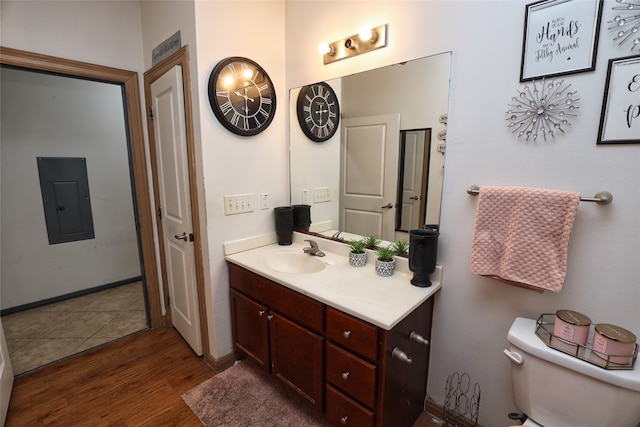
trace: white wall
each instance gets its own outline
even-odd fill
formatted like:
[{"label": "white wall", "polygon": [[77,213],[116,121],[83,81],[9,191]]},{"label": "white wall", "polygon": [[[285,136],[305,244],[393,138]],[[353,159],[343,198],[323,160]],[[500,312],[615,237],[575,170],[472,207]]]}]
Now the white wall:
[{"label": "white wall", "polygon": [[[439,262],[444,265],[444,287],[437,296],[428,392],[442,404],[446,376],[454,371],[466,371],[483,387],[479,421],[486,426],[507,425],[506,413],[515,410],[510,389],[509,363],[502,354],[509,325],[516,316],[536,317],[540,313],[567,307],[589,314],[594,321],[616,323],[640,333],[640,295],[639,278],[640,226],[637,213],[640,209],[640,150],[638,146],[595,146],[608,58],[627,55],[613,44],[604,24],[600,40],[596,71],[568,77],[582,97],[579,117],[567,133],[551,142],[525,143],[514,138],[505,126],[506,103],[517,93],[525,0],[479,1],[409,1],[349,2],[260,0],[252,1],[195,1],[196,64],[192,91],[198,105],[196,133],[201,141],[202,177],[206,199],[206,219],[210,269],[206,285],[211,351],[218,358],[231,350],[227,274],[222,251],[222,242],[273,231],[272,209],[227,217],[223,216],[223,194],[250,193],[269,192],[272,206],[288,204],[287,91],[294,87],[449,50],[453,51],[451,92]],[[603,189],[613,192],[615,201],[609,206],[581,203],[571,242],[567,280],[561,293],[539,295],[469,274],[470,241],[477,199],[465,194],[470,184],[519,185],[575,190],[590,196]],[[173,27],[141,47],[138,2],[2,2],[2,45],[140,71],[151,47],[176,31]],[[264,66],[274,82],[278,96],[276,118],[267,130],[252,139],[233,136],[216,121],[204,93],[209,74],[216,63],[231,55],[247,56]],[[389,47],[325,67],[316,47],[321,40],[333,41],[352,34],[363,24],[389,23]],[[612,17],[612,0],[606,0],[603,22]],[[236,18],[241,16],[245,27],[240,31]],[[23,31],[33,27],[43,31]]]},{"label": "white wall", "polygon": [[81,61],[141,72],[143,61],[141,34],[140,6],[138,1],[111,1],[107,0],[87,1],[21,1],[3,0],[0,4],[0,38],[2,46]]},{"label": "white wall", "polygon": [[[193,82],[192,89],[199,97],[200,125],[198,131],[202,141],[202,155],[206,209],[207,235],[209,244],[210,284],[208,288],[210,341],[215,358],[226,355],[232,350],[228,293],[228,277],[222,246],[224,242],[275,231],[273,207],[289,204],[287,121],[288,96],[285,84],[284,23],[285,2],[261,0],[251,1],[195,1],[197,42],[197,80]],[[270,77],[275,87],[277,99],[275,118],[267,129],[253,137],[241,137],[230,133],[216,119],[209,105],[207,93],[208,79],[213,68],[219,61],[230,56],[240,56],[250,58],[262,66]],[[253,213],[224,216],[223,195],[252,193],[254,209]],[[269,193],[270,209],[260,210],[259,193]]]},{"label": "white wall", "polygon": [[[140,14],[138,2],[115,2],[101,1],[91,2],[1,1],[0,6],[0,39],[3,46],[125,69],[142,71],[142,54],[140,34]],[[19,304],[54,296],[46,289],[30,289],[18,298],[5,293],[3,288],[2,306]],[[132,258],[130,249],[121,251],[116,257],[127,257],[123,269],[128,277],[140,274],[136,247]],[[3,251],[2,278],[4,281],[10,264],[6,258],[10,253],[5,247]],[[76,290],[74,279],[64,279],[64,292]],[[22,263],[17,264],[25,269],[24,276],[33,274],[36,269],[32,263],[28,268]],[[56,246],[96,244],[95,239]],[[94,222],[101,215],[94,204]],[[78,264],[86,263],[86,257],[76,259]],[[107,234],[103,234],[107,239],[100,244],[109,247]],[[98,269],[104,276],[105,266]],[[9,236],[3,235],[3,245]],[[126,278],[119,275],[113,281]],[[10,117],[5,109],[2,116]],[[90,186],[92,198],[96,195]],[[41,271],[47,272],[45,266],[41,266]],[[96,233],[105,233],[101,230],[96,229]],[[36,255],[32,252],[31,263]],[[94,203],[100,203],[98,199],[93,199]],[[7,209],[6,200],[2,208]],[[131,225],[126,225],[127,229],[132,230]],[[84,278],[88,275],[84,273],[80,276]],[[3,170],[3,179],[7,178]],[[94,285],[105,283],[88,283]],[[110,257],[114,262],[117,258]],[[3,223],[8,219],[3,217]],[[41,206],[37,211],[41,212]]]},{"label": "white wall", "polygon": [[[2,88],[1,165],[2,185],[2,266],[1,273],[2,309],[9,308],[139,276],[140,268],[127,149],[127,143],[121,86],[12,69],[2,69],[1,74]],[[95,238],[86,240],[49,245],[42,201],[36,157],[86,157]]]},{"label": "white wall", "polygon": [[[148,60],[152,48],[177,30],[181,31],[183,45],[188,44],[191,57],[191,91],[193,99],[194,126],[196,141],[196,178],[200,195],[200,212],[205,241],[204,266],[210,352],[214,358],[226,356],[232,351],[227,271],[222,246],[223,242],[275,231],[272,207],[289,204],[287,125],[287,97],[284,75],[284,1],[216,1],[186,1],[142,2],[144,51],[146,68],[150,67]],[[266,70],[275,85],[277,97],[275,118],[267,129],[254,137],[240,137],[229,132],[218,122],[209,105],[207,89],[210,74],[216,64],[228,56],[242,56],[254,60]],[[251,213],[229,216],[224,216],[223,195],[252,193],[255,210]],[[260,210],[258,202],[260,193],[269,193],[270,209]]]},{"label": "white wall", "polygon": [[[436,298],[428,392],[436,401],[443,403],[446,377],[455,371],[466,372],[481,385],[480,424],[487,426],[508,425],[507,413],[516,410],[512,397],[508,361],[501,352],[507,346],[506,332],[516,316],[535,318],[541,313],[570,308],[588,314],[594,322],[612,322],[640,334],[640,296],[638,254],[640,250],[640,190],[640,145],[596,146],[596,141],[608,59],[627,55],[627,51],[616,47],[606,29],[606,20],[613,18],[612,1],[605,1],[596,71],[566,76],[581,97],[579,116],[565,135],[548,142],[527,143],[517,140],[506,127],[505,113],[509,100],[518,92],[525,1],[433,1],[395,2],[345,2],[287,1],[287,86],[292,87],[448,50],[453,51],[451,100],[450,104],[439,254],[439,261],[444,267],[443,289]],[[560,293],[539,294],[469,274],[470,245],[477,198],[467,195],[466,188],[471,185],[517,185],[572,190],[590,196],[601,190],[612,191],[615,201],[609,206],[581,202],[571,238],[566,282]],[[362,24],[389,23],[389,47],[324,67],[316,48],[321,40],[333,41],[355,33]]]}]

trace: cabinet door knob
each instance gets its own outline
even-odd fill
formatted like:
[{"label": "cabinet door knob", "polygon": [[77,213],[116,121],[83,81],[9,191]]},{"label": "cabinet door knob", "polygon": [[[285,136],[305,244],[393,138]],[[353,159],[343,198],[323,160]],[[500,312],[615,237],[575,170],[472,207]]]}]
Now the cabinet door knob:
[{"label": "cabinet door knob", "polygon": [[348,372],[343,372],[341,376],[342,376],[343,380],[348,380],[350,373]]},{"label": "cabinet door knob", "polygon": [[345,339],[349,339],[350,337],[351,331],[345,331],[343,332],[343,336]]},{"label": "cabinet door knob", "polygon": [[268,315],[267,318],[270,322],[272,320],[274,316],[272,315]]},{"label": "cabinet door knob", "polygon": [[346,425],[348,420],[348,417],[346,416],[344,416],[340,418],[340,422],[341,424]]},{"label": "cabinet door knob", "polygon": [[426,346],[429,346],[429,341],[415,331],[412,331],[409,336],[410,340],[419,344],[422,344]]},{"label": "cabinet door knob", "polygon": [[261,318],[265,313],[265,311],[263,310],[259,310],[258,313]]},{"label": "cabinet door knob", "polygon": [[401,350],[397,347],[395,347],[392,351],[392,358],[393,358],[407,364],[411,364],[412,360],[405,352]]}]

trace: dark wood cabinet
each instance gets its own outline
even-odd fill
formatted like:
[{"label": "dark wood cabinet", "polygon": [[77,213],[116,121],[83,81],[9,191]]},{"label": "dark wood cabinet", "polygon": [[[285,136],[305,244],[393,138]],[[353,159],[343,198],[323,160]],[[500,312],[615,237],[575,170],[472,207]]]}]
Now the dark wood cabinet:
[{"label": "dark wood cabinet", "polygon": [[229,263],[230,280],[231,286],[230,293],[233,341],[235,349],[253,359],[266,370],[292,389],[319,412],[323,411],[323,365],[324,339],[321,334],[323,322],[323,304],[287,289],[262,277]]},{"label": "dark wood cabinet", "polygon": [[423,410],[428,373],[429,345],[434,298],[427,299],[390,330],[383,329],[310,298],[229,262],[231,310],[234,348],[239,352],[254,359],[269,372],[296,392],[335,426],[378,427],[411,427]]},{"label": "dark wood cabinet", "polygon": [[296,391],[318,411],[322,413],[323,403],[322,397],[323,393],[322,361],[323,349],[323,337],[275,313],[270,322],[271,355],[272,365],[272,374]]},{"label": "dark wood cabinet", "polygon": [[238,292],[232,289],[230,294],[232,319],[232,330],[234,347],[238,349],[243,353],[251,357],[261,366],[268,371],[270,366],[269,347],[269,326],[267,316],[268,308],[250,299]]}]

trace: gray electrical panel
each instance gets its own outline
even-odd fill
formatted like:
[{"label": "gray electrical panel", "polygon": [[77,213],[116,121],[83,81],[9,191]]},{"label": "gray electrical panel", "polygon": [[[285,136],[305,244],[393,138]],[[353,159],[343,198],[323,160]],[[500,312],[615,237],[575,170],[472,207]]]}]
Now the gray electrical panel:
[{"label": "gray electrical panel", "polygon": [[86,158],[37,157],[37,162],[49,244],[62,243],[95,238],[94,233],[86,163]]}]

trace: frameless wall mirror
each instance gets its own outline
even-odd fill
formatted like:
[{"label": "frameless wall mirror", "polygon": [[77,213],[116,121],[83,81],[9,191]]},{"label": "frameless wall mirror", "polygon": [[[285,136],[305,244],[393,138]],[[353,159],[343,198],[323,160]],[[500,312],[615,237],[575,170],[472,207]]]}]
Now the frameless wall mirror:
[{"label": "frameless wall mirror", "polygon": [[408,230],[439,222],[444,166],[444,140],[437,137],[446,133],[446,120],[442,120],[448,113],[451,53],[447,52],[327,81],[337,95],[341,113],[340,128],[332,138],[321,143],[313,142],[304,135],[297,120],[295,104],[300,88],[292,89],[290,96],[290,166],[291,204],[307,204],[311,206],[311,231],[327,237],[338,237],[349,240],[363,236],[375,235],[385,241],[409,240]]}]

